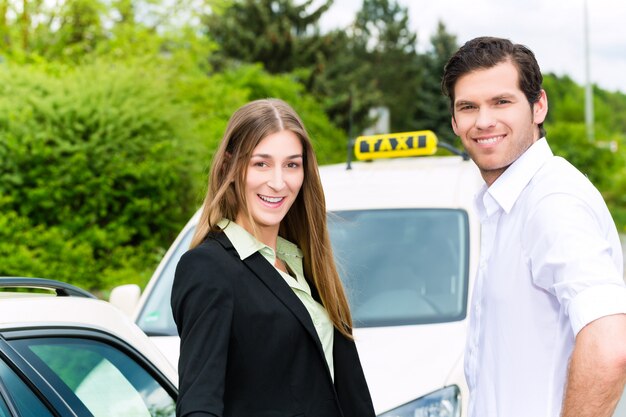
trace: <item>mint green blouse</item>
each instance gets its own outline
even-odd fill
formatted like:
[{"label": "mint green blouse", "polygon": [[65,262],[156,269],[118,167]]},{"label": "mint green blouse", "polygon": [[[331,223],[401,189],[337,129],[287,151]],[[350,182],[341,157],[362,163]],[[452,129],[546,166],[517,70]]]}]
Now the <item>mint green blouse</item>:
[{"label": "mint green blouse", "polygon": [[[334,380],[333,349],[334,328],[325,308],[312,297],[310,288],[304,276],[302,260],[303,256],[302,251],[294,244],[278,235],[276,252],[270,247],[262,243],[246,230],[233,221],[222,219],[218,224],[231,242],[241,259],[245,259],[258,251],[275,268],[301,301],[309,313],[321,343],[331,375]],[[294,276],[286,273],[275,267],[276,256],[283,261]]]}]

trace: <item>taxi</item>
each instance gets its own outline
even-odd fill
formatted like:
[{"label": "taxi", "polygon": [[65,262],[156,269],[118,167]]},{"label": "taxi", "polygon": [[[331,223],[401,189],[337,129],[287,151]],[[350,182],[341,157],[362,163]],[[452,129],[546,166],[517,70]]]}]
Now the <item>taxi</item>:
[{"label": "taxi", "polygon": [[[473,209],[473,197],[483,182],[477,167],[466,155],[434,156],[438,148],[445,147],[431,130],[359,137],[354,142],[354,151],[357,161],[319,167],[326,198],[330,235],[340,275],[347,291],[355,326],[354,335],[377,415],[381,417],[464,417],[467,407],[468,391],[463,372],[463,354],[468,323],[468,304],[479,253],[479,221]],[[184,228],[166,254],[140,297],[138,286],[128,285],[114,289],[110,301],[133,316],[138,325],[152,338],[175,366],[178,356],[178,339],[169,301],[176,264],[189,245],[199,217],[197,212]]]}]

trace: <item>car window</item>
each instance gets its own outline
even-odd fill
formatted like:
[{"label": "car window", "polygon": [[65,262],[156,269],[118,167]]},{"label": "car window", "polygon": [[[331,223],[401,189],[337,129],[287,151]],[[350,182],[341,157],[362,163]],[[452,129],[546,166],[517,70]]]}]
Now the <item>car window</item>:
[{"label": "car window", "polygon": [[189,248],[195,229],[191,227],[183,237],[164,267],[143,308],[139,315],[137,323],[148,336],[174,336],[178,334],[173,317],[170,303],[171,293],[176,267],[178,262],[182,256]]},{"label": "car window", "polygon": [[[11,401],[16,409],[20,413],[20,417],[45,417],[53,415],[47,408],[22,380],[4,361],[0,359],[0,384],[11,389],[6,390],[5,395],[10,395]],[[10,417],[11,414],[5,401],[0,394],[0,416],[5,417]]]},{"label": "car window", "polygon": [[11,417],[7,406],[2,397],[0,395],[0,417]]},{"label": "car window", "polygon": [[391,326],[413,324],[437,323],[464,319],[466,312],[468,269],[468,216],[464,210],[446,209],[395,209],[391,210],[363,210],[334,212],[329,215],[329,229],[336,261],[348,295],[355,327]]},{"label": "car window", "polygon": [[175,405],[174,400],[155,378],[133,359],[113,346],[96,340],[64,337],[65,338],[46,338],[13,340],[11,344],[65,397],[67,393],[76,397],[94,417],[163,417],[175,415]]}]

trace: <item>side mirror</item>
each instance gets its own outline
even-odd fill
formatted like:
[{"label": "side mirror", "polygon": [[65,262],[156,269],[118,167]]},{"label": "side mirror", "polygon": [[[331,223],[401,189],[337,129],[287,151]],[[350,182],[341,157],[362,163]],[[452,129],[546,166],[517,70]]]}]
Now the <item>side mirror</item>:
[{"label": "side mirror", "polygon": [[133,317],[136,308],[138,304],[141,292],[140,287],[135,284],[128,284],[115,287],[111,292],[109,299],[109,302],[130,317]]}]

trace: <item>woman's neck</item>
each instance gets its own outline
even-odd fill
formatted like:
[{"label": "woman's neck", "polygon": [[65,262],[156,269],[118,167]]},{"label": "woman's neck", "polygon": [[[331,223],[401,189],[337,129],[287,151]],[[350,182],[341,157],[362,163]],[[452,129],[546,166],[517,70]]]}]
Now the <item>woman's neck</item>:
[{"label": "woman's neck", "polygon": [[265,226],[260,225],[256,224],[251,224],[247,217],[241,215],[236,218],[235,222],[242,227],[251,234],[258,240],[262,243],[272,248],[276,253],[277,240],[279,228],[279,225]]}]

